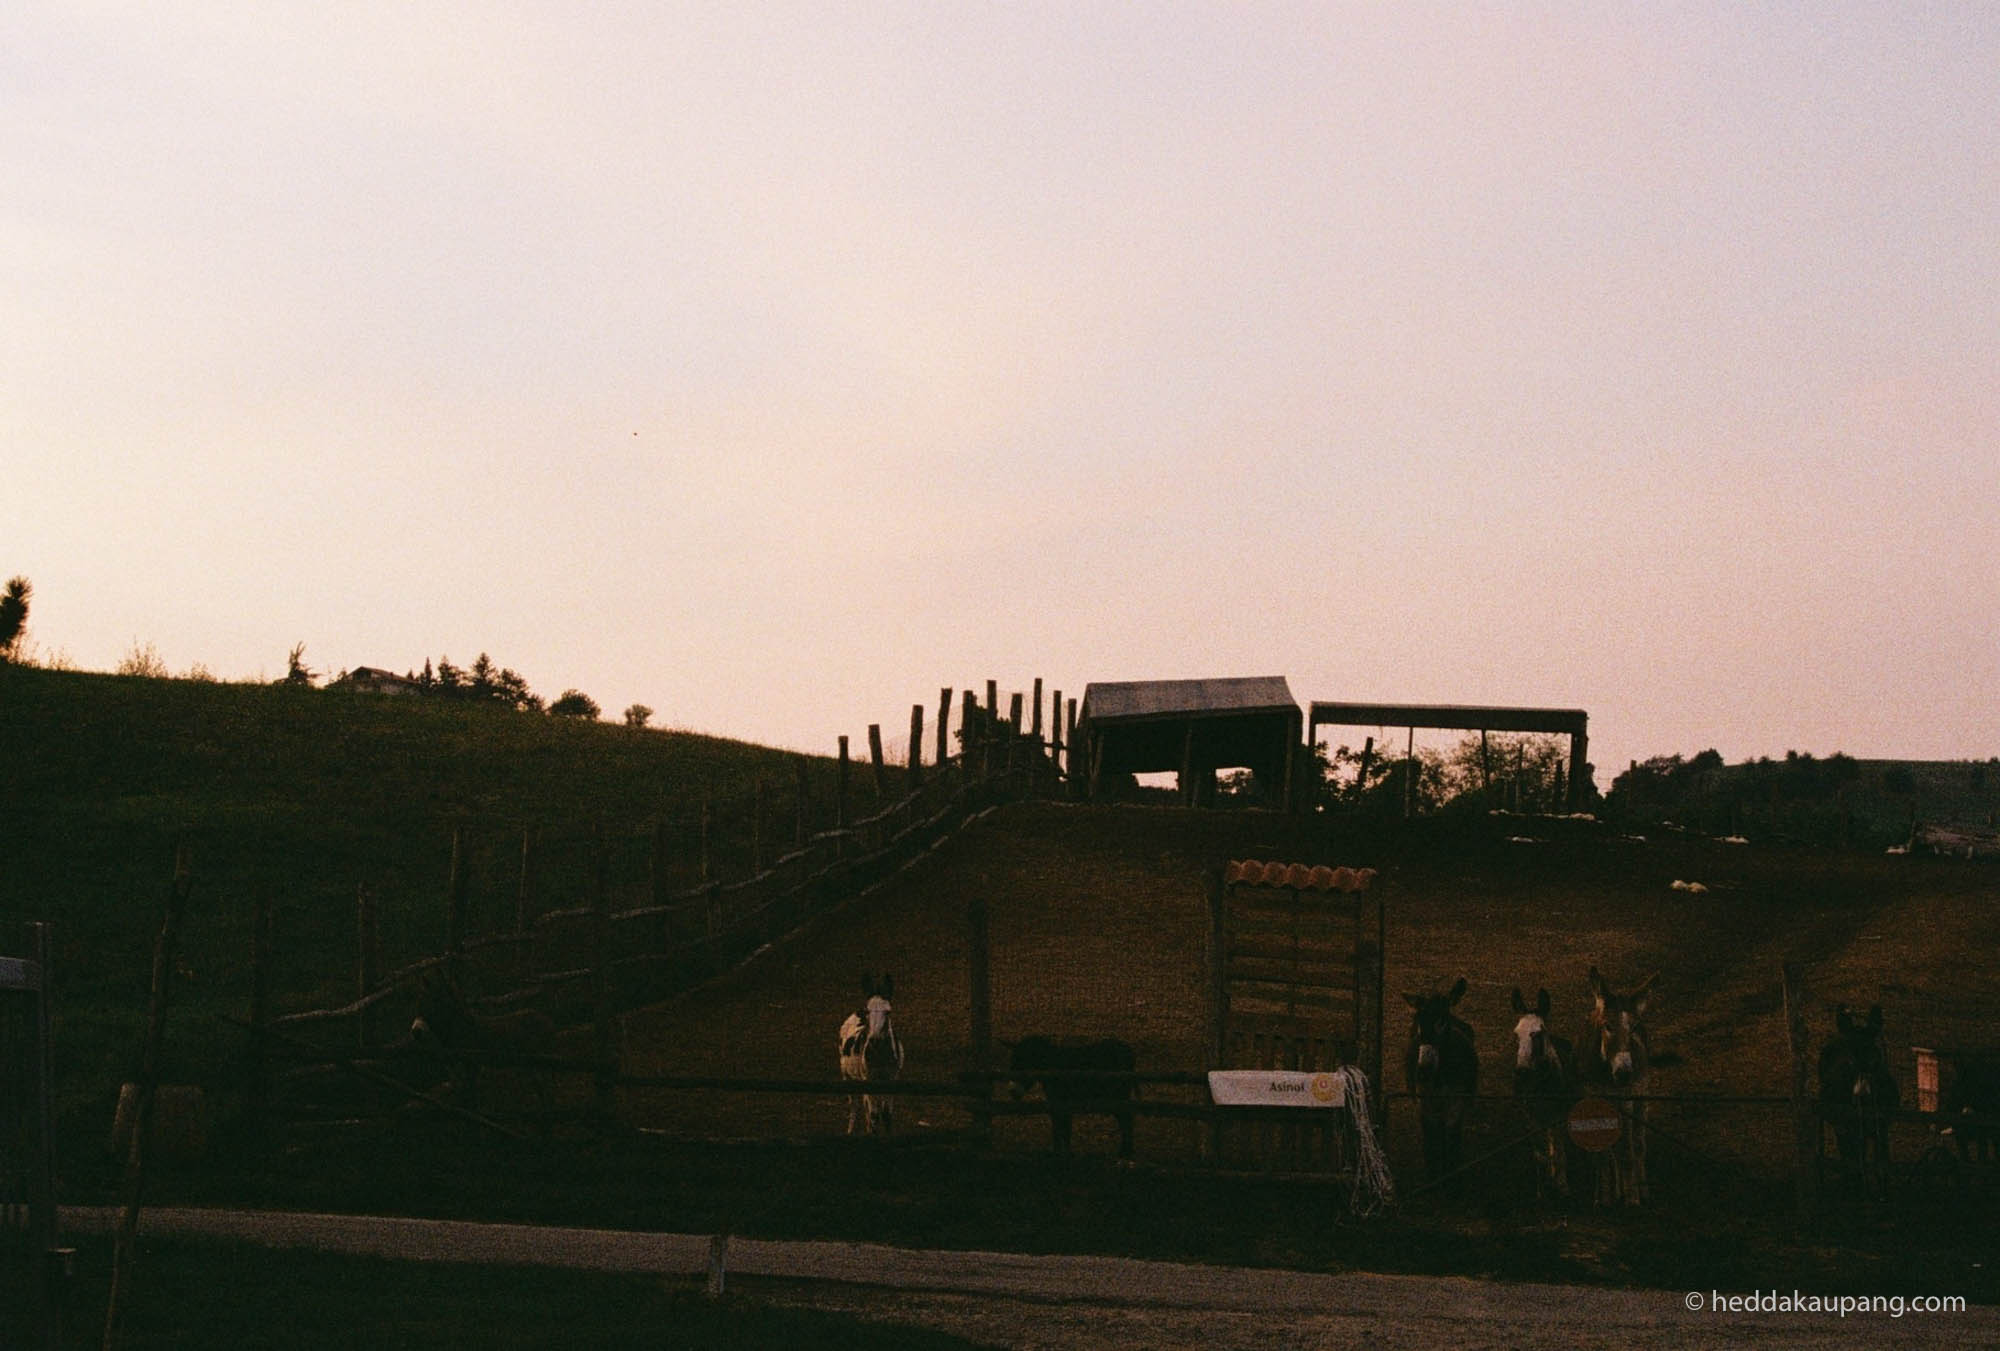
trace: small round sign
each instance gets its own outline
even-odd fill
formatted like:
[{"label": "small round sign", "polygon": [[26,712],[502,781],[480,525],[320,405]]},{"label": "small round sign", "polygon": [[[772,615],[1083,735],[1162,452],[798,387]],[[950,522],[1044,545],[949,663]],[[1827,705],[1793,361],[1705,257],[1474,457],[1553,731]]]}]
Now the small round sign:
[{"label": "small round sign", "polygon": [[1570,1138],[1580,1149],[1591,1152],[1600,1152],[1610,1149],[1622,1134],[1622,1123],[1617,1109],[1612,1103],[1600,1098],[1586,1098],[1575,1105],[1568,1114],[1567,1125]]}]

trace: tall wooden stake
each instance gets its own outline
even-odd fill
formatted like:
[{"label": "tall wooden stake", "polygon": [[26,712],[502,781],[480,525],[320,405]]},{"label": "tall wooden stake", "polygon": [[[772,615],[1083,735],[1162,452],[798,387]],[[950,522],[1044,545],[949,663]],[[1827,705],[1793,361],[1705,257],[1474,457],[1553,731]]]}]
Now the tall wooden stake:
[{"label": "tall wooden stake", "polygon": [[103,1351],[115,1351],[122,1300],[128,1295],[144,1181],[144,1150],[158,1081],[177,938],[192,884],[191,857],[187,844],[178,844],[173,880],[154,948],[147,1019],[137,1077],[124,1175],[124,1204],[115,1234],[111,1282],[104,1329]]}]

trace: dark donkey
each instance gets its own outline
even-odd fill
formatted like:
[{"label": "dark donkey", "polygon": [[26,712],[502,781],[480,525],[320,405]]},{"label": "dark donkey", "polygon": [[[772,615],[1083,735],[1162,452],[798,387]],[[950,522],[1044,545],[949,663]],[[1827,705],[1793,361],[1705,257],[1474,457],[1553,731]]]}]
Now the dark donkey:
[{"label": "dark donkey", "polygon": [[1600,1204],[1640,1205],[1647,1195],[1644,1095],[1652,1059],[1644,1019],[1655,977],[1649,977],[1629,994],[1617,994],[1593,964],[1587,973],[1594,1000],[1589,1022],[1578,1048],[1578,1081],[1584,1089],[1609,1099],[1621,1115],[1621,1134],[1610,1150],[1596,1156],[1595,1200]]},{"label": "dark donkey", "polygon": [[1035,1034],[1013,1044],[1010,1061],[1011,1095],[1018,1101],[1039,1082],[1049,1107],[1053,1148],[1061,1155],[1069,1152],[1073,1117],[1079,1109],[1108,1111],[1118,1122],[1120,1137],[1119,1158],[1130,1159],[1133,1148],[1133,1080],[1114,1076],[1132,1074],[1136,1061],[1131,1045],[1115,1038],[1055,1038]]},{"label": "dark donkey", "polygon": [[1517,986],[1512,992],[1512,1007],[1518,1018],[1513,1029],[1516,1042],[1514,1093],[1536,1129],[1534,1148],[1538,1171],[1538,1191],[1546,1195],[1569,1196],[1567,1114],[1578,1098],[1575,1083],[1575,1060],[1572,1042],[1549,1031],[1550,997],[1548,990],[1539,988],[1535,1005],[1530,1009]]},{"label": "dark donkey", "polygon": [[1836,1035],[1822,1050],[1818,1064],[1820,1117],[1834,1128],[1839,1159],[1864,1194],[1888,1195],[1888,1139],[1890,1119],[1898,1104],[1898,1086],[1889,1069],[1881,1040],[1883,1014],[1880,1005],[1872,1006],[1865,1022],[1857,1022],[1844,1004],[1836,1008]]},{"label": "dark donkey", "polygon": [[1461,976],[1446,994],[1404,995],[1413,1010],[1410,1040],[1405,1059],[1406,1087],[1418,1098],[1427,1181],[1435,1183],[1452,1176],[1461,1164],[1464,1116],[1477,1088],[1478,1062],[1472,1028],[1452,1012],[1467,990],[1467,981]]}]

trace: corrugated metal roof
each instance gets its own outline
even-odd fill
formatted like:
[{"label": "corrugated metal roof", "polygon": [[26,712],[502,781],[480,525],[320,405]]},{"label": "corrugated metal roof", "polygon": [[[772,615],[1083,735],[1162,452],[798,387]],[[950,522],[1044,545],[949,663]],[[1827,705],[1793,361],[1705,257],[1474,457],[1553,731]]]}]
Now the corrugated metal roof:
[{"label": "corrugated metal roof", "polygon": [[1081,712],[1082,718],[1095,722],[1200,715],[1299,711],[1285,679],[1281,676],[1093,683],[1086,686]]}]

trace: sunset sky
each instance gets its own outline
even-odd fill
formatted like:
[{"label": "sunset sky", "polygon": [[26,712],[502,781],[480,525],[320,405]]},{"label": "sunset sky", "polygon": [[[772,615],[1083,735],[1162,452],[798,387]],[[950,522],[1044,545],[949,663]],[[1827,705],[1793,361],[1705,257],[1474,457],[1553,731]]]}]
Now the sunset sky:
[{"label": "sunset sky", "polygon": [[1304,699],[1548,704],[1588,709],[1600,788],[1629,760],[1663,752],[1986,759],[2000,741],[2000,6],[1970,4],[717,4],[9,3],[0,17],[0,572],[34,582],[29,634],[38,657],[102,671],[149,643],[172,671],[278,677],[295,642],[318,668],[490,655],[549,698],[575,686],[612,716],[639,701],[664,725],[823,752],[879,721],[894,742],[942,686],[1281,674]]}]

